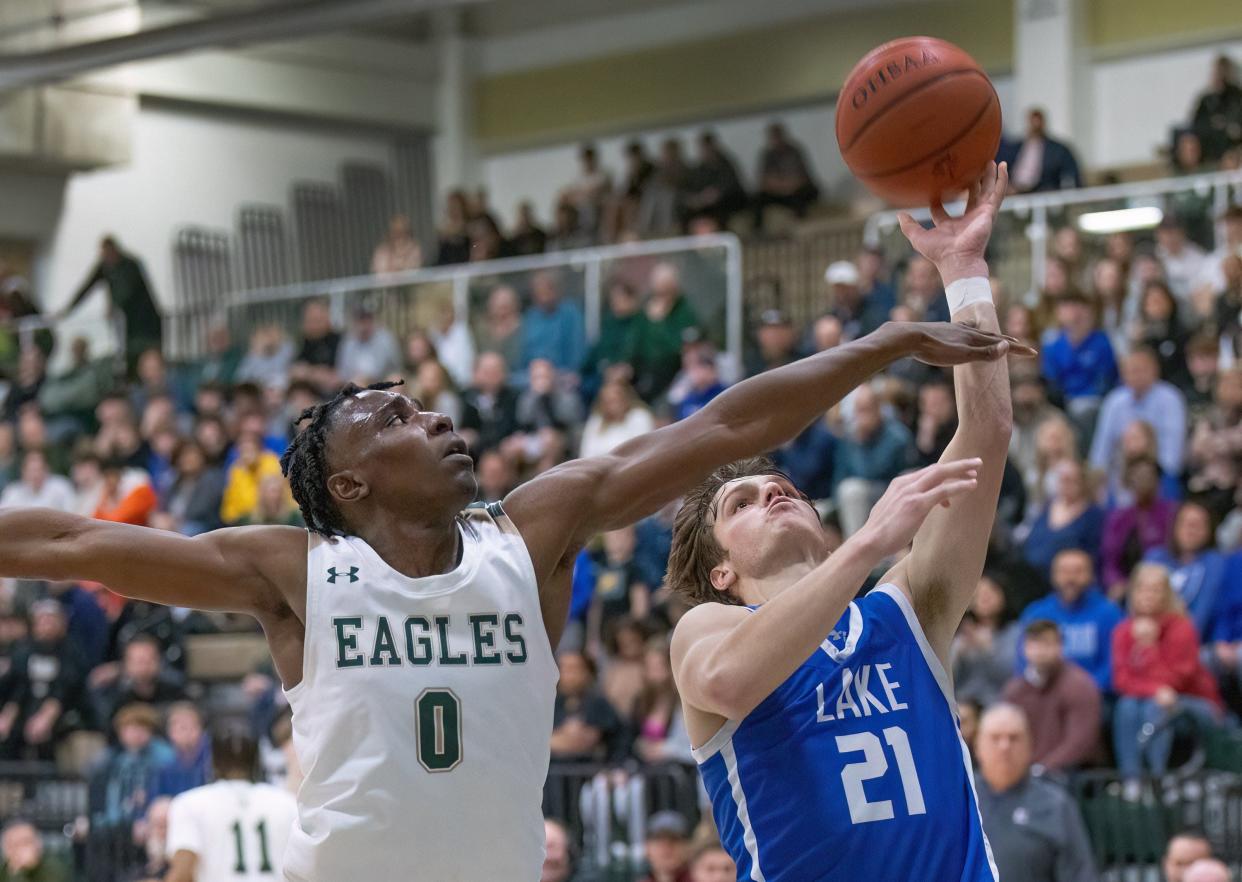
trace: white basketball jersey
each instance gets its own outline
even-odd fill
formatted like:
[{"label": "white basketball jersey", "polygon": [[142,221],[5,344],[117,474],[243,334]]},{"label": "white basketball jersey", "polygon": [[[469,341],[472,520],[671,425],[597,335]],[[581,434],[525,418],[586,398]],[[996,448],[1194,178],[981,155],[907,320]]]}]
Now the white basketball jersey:
[{"label": "white basketball jersey", "polygon": [[434,882],[536,882],[545,853],[541,798],[548,768],[557,668],[543,625],[535,572],[524,542],[498,505],[468,510],[461,522],[462,559],[450,573],[413,580],[392,569],[362,539],[310,537],[303,681],[287,693],[293,712],[294,743],[305,777],[298,795],[299,813],[286,858],[286,875],[295,882],[368,882],[387,878]]},{"label": "white basketball jersey", "polygon": [[168,855],[184,849],[197,855],[195,882],[277,882],[282,879],[282,860],[296,817],[296,801],[289,791],[266,784],[226,780],[190,790],[175,797],[170,805],[167,846]]}]

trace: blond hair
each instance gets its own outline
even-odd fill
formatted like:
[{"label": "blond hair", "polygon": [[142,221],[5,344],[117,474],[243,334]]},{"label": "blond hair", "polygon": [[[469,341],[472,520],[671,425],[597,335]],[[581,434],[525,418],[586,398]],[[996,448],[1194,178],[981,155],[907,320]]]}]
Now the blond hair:
[{"label": "blond hair", "polygon": [[1135,567],[1130,576],[1130,587],[1127,607],[1133,613],[1134,588],[1143,577],[1149,575],[1158,577],[1164,588],[1164,603],[1162,612],[1168,613],[1185,614],[1185,607],[1181,599],[1176,593],[1173,588],[1169,569],[1162,564],[1150,562],[1142,562]]}]

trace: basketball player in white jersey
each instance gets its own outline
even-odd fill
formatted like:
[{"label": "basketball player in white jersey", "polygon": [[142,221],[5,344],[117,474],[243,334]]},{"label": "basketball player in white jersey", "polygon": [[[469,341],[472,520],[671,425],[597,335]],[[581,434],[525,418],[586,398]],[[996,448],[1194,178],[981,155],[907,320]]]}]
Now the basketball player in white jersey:
[{"label": "basketball player in white jersey", "polygon": [[258,744],[238,727],[220,727],[212,736],[212,751],[216,782],[184,792],[173,799],[169,812],[167,850],[171,857],[171,868],[164,882],[275,882],[282,879],[282,858],[296,815],[296,799],[286,790],[252,780],[258,769]]},{"label": "basketball player in white jersey", "polygon": [[950,324],[891,324],[862,339],[739,383],[690,418],[628,442],[608,455],[564,463],[516,489],[500,504],[464,511],[478,490],[470,456],[449,419],[384,386],[365,390],[352,386],[302,416],[306,424],[281,461],[309,529],[269,526],[224,529],[192,538],[45,510],[0,511],[0,575],[20,578],[97,581],[126,596],[183,607],[249,613],[258,619],[294,712],[294,741],[304,775],[284,869],[293,882],[346,882],[397,878],[449,882],[520,882],[539,878],[543,852],[542,790],[547,771],[557,669],[552,655],[566,621],[575,556],[594,534],[634,523],[676,498],[727,462],[772,449],[793,438],[864,379],[903,356],[941,365],[1003,358],[1010,343],[1001,335]]}]

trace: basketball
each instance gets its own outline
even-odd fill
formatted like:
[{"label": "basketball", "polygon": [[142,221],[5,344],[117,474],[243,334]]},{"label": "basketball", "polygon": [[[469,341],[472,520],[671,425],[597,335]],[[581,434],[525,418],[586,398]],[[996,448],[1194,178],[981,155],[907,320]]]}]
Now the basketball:
[{"label": "basketball", "polygon": [[994,86],[976,61],[959,47],[934,37],[918,36],[896,40],[877,47],[858,63],[847,78],[838,99],[835,122],[838,145],[848,168],[876,195],[898,206],[926,205],[943,194],[961,190],[978,177],[996,154],[1001,136],[1001,107]]}]

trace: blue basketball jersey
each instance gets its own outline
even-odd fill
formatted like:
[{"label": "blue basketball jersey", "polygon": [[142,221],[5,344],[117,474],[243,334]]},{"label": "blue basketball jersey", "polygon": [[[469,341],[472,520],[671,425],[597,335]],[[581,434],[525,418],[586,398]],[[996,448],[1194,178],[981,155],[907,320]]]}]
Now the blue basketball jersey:
[{"label": "blue basketball jersey", "polygon": [[731,721],[694,753],[711,800],[721,840],[738,865],[738,879],[756,882],[885,882],[889,880],[934,880],[938,882],[994,882],[999,877],[980,820],[968,752],[960,736],[949,679],[925,637],[907,597],[894,585],[881,585],[851,606],[818,650],[742,721]]}]

